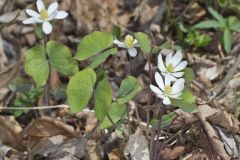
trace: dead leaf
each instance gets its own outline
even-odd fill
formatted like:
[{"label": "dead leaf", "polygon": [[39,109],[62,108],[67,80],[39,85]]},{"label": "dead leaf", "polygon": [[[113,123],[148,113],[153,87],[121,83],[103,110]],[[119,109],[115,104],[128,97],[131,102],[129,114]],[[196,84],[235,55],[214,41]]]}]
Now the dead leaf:
[{"label": "dead leaf", "polygon": [[197,115],[203,126],[207,134],[208,138],[214,149],[214,150],[217,154],[219,156],[223,159],[226,160],[230,160],[230,158],[226,152],[224,148],[224,145],[222,141],[220,141],[220,138],[217,138],[218,136],[216,132],[209,122],[207,122],[206,118],[211,115],[212,115],[217,112],[216,109],[214,109],[207,105],[199,105],[198,107],[199,113],[198,111]]},{"label": "dead leaf", "polygon": [[60,120],[48,117],[43,117],[32,121],[26,128],[24,128],[22,135],[24,137],[28,137],[30,136],[43,138],[41,137],[49,137],[59,135],[70,136],[74,135],[74,129],[72,126],[68,125],[61,121]]},{"label": "dead leaf", "polygon": [[24,147],[22,139],[18,136],[22,129],[18,123],[16,122],[14,117],[12,116],[0,116],[0,142],[1,142],[9,146],[17,149],[21,151],[25,151],[25,147]]},{"label": "dead leaf", "polygon": [[124,151],[124,155],[127,157],[130,153],[132,160],[149,160],[149,156],[150,157],[148,148],[145,136],[142,135],[139,128],[138,128],[134,134],[130,135],[129,139],[127,143],[127,145]]},{"label": "dead leaf", "polygon": [[172,160],[180,158],[181,156],[185,151],[185,147],[183,146],[177,146],[172,149],[166,148],[162,151],[161,150],[161,155],[162,159],[167,160]]},{"label": "dead leaf", "polygon": [[234,133],[239,133],[240,130],[239,129],[240,123],[233,115],[228,113],[225,111],[220,112],[221,111],[214,113],[214,114],[207,117],[207,118],[211,123],[212,124],[216,124],[214,125],[220,126]]}]

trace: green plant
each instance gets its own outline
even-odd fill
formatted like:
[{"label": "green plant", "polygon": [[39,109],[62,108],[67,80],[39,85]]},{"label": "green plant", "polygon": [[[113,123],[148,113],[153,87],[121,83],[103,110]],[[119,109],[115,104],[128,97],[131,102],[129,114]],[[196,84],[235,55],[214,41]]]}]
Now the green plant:
[{"label": "green plant", "polygon": [[210,13],[215,19],[216,20],[206,20],[199,23],[194,26],[194,28],[199,29],[217,28],[218,29],[222,32],[223,32],[223,43],[225,51],[228,53],[230,52],[232,45],[232,37],[231,32],[234,31],[239,32],[240,34],[240,21],[235,16],[231,16],[227,18],[225,18],[212,8],[210,7],[209,6],[208,10]]}]

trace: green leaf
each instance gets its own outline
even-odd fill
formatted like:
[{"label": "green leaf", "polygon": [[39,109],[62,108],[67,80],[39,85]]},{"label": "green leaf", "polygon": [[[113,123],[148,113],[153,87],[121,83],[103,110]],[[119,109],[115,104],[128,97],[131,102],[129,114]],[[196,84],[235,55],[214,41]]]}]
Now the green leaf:
[{"label": "green leaf", "polygon": [[94,71],[91,68],[87,68],[77,73],[71,78],[67,87],[66,94],[67,92],[67,98],[70,108],[71,112],[74,113],[82,111],[87,105],[89,101],[92,96],[93,90],[96,80],[96,75]]},{"label": "green leaf", "polygon": [[137,32],[135,33],[134,34],[134,35],[138,42],[139,46],[143,52],[143,53],[148,54],[150,54],[151,51],[150,40],[148,35],[142,32]]},{"label": "green leaf", "polygon": [[106,60],[109,56],[114,54],[117,53],[117,49],[116,48],[112,48],[112,49],[107,50],[103,52],[96,56],[89,66],[89,67],[94,69],[95,68],[99,66],[99,65],[105,61],[106,61]]},{"label": "green leaf", "polygon": [[[109,112],[108,113],[111,118],[111,121],[112,119],[113,123],[117,123],[119,120],[123,119],[126,115],[126,106],[125,104],[121,104],[121,105],[117,103],[113,103],[109,108]],[[112,123],[107,116],[106,116],[102,122],[100,126],[101,129],[103,129],[111,127],[113,125]]]},{"label": "green leaf", "polygon": [[223,42],[224,40],[224,48],[227,53],[229,53],[231,50],[232,42],[231,37],[231,33],[229,29],[227,27],[224,31]]},{"label": "green leaf", "polygon": [[24,68],[27,74],[33,77],[34,81],[36,82],[37,86],[43,86],[47,81],[49,74],[49,67],[48,63],[46,59],[46,56],[44,47],[34,47],[30,49],[26,52],[26,54]]},{"label": "green leaf", "polygon": [[72,58],[72,56],[71,52],[68,47],[58,42],[54,41],[49,41],[46,48],[49,58],[51,65],[59,72],[64,75],[70,76],[73,75],[79,71],[77,61]]},{"label": "green leaf", "polygon": [[189,90],[185,89],[184,90],[180,97],[178,97],[182,99],[180,100],[187,103],[195,103],[196,99],[196,96],[192,95],[192,94]]},{"label": "green leaf", "polygon": [[224,20],[223,16],[222,16],[215,10],[211,7],[208,7],[208,10],[214,18],[216,18],[221,24],[221,21],[225,21]]},{"label": "green leaf", "polygon": [[84,60],[89,58],[95,55],[105,49],[109,47],[113,44],[113,38],[112,33],[95,31],[89,34],[84,37],[83,38],[80,42],[77,49],[77,53],[75,57],[78,60]]},{"label": "green leaf", "polygon": [[120,39],[121,34],[121,30],[119,26],[115,25],[114,24],[112,31],[113,37],[117,38],[115,39]]},{"label": "green leaf", "polygon": [[99,119],[97,120],[103,121],[103,120],[107,114],[109,106],[111,105],[112,101],[112,89],[110,83],[109,84],[108,80],[106,75],[105,78],[101,81],[99,82],[95,92],[94,101],[94,107],[96,115],[96,117]]},{"label": "green leaf", "polygon": [[184,102],[178,99],[171,99],[171,105],[174,106],[181,108],[183,111],[191,113],[195,113],[198,112],[197,107],[195,104],[189,103]]},{"label": "green leaf", "polygon": [[123,104],[128,102],[133,98],[134,98],[137,93],[141,91],[142,87],[140,85],[137,81],[137,79],[131,76],[128,76],[127,78],[123,80],[120,86],[120,89],[118,98],[117,102],[120,104]]},{"label": "green leaf", "polygon": [[[177,115],[173,112],[166,114],[162,116],[162,121],[160,127],[160,128],[164,128],[170,125]],[[150,123],[154,128],[157,128],[159,121],[158,119],[154,118],[153,118]]]},{"label": "green leaf", "polygon": [[192,68],[186,67],[184,70],[184,74],[183,78],[184,78],[186,83],[188,84],[192,82],[194,80],[195,76],[194,72]]},{"label": "green leaf", "polygon": [[159,52],[163,49],[171,49],[173,45],[173,42],[168,41],[166,42],[165,42],[159,46],[155,47],[152,48],[152,54],[159,54]]},{"label": "green leaf", "polygon": [[202,29],[213,28],[217,28],[221,27],[221,24],[218,22],[214,20],[207,20],[205,21],[199,22],[199,23],[193,26],[193,28],[198,29]]},{"label": "green leaf", "polygon": [[240,33],[240,21],[238,19],[235,23],[229,26],[231,30],[235,31]]}]

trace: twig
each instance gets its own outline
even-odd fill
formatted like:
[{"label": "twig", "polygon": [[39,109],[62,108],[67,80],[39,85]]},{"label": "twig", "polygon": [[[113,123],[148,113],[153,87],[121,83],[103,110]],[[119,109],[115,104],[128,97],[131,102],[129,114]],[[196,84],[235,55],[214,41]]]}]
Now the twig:
[{"label": "twig", "polygon": [[52,106],[48,106],[34,107],[0,107],[0,110],[38,110],[47,109],[62,108],[69,108],[69,106],[64,104],[62,105]]}]

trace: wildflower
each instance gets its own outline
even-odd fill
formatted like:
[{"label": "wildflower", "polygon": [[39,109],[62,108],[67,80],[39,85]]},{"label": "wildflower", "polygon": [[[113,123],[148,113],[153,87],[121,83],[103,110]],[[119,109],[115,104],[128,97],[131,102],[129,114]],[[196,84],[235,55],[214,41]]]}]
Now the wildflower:
[{"label": "wildflower", "polygon": [[167,77],[172,81],[176,81],[178,77],[179,78],[183,76],[184,72],[180,72],[187,67],[187,61],[182,61],[181,63],[182,58],[182,54],[181,52],[177,52],[174,56],[172,52],[168,54],[165,60],[166,62],[165,66],[162,58],[162,54],[160,53],[158,57],[158,67],[162,74],[163,75],[166,77]]},{"label": "wildflower", "polygon": [[170,98],[179,99],[181,98],[179,98],[182,93],[184,88],[184,84],[185,80],[182,78],[181,78],[174,82],[174,83],[171,87],[171,79],[170,81],[169,77],[165,77],[165,82],[164,82],[162,77],[161,76],[157,71],[155,74],[155,80],[158,86],[159,87],[153,86],[155,85],[150,85],[151,90],[160,98],[163,99],[163,103],[166,105],[170,105],[171,103]]},{"label": "wildflower", "polygon": [[137,51],[135,47],[139,46],[138,45],[138,43],[136,39],[135,40],[133,36],[128,34],[128,35],[125,36],[124,42],[120,42],[120,41],[116,39],[114,40],[114,44],[116,44],[119,46],[117,47],[126,48],[128,49],[128,52],[131,57],[135,57],[137,55]]},{"label": "wildflower", "polygon": [[51,20],[56,19],[63,19],[67,17],[68,15],[68,13],[64,11],[58,11],[58,3],[56,2],[51,3],[48,8],[49,9],[46,9],[44,4],[42,0],[37,0],[36,4],[38,12],[35,11],[30,9],[26,9],[26,13],[31,17],[23,21],[24,24],[41,23],[42,23],[42,28],[44,33],[46,34],[50,34],[52,31],[52,26],[50,22]]}]

